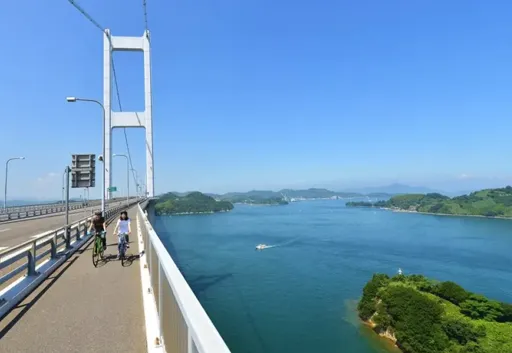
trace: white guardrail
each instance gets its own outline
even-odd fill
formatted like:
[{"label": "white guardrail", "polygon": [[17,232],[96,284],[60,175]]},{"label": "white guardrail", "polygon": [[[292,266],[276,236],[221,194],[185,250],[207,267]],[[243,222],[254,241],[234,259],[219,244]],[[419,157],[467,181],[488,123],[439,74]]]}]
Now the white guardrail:
[{"label": "white guardrail", "polygon": [[[38,237],[7,249],[0,251],[0,320],[29,294],[57,268],[63,263],[78,249],[90,239],[91,235],[87,235],[87,223],[91,217],[90,216],[68,226],[68,236],[66,237],[66,227],[55,229],[42,234]],[[122,210],[141,201],[134,199],[127,206],[126,202],[105,211],[105,220],[110,220]],[[9,284],[6,284],[25,271],[27,273]]]},{"label": "white guardrail", "polygon": [[[145,295],[152,295],[153,306],[156,310],[155,316],[158,322],[158,327],[155,331],[157,335],[154,347],[158,346],[163,348],[166,352],[181,353],[230,353],[229,349],[208,316],[151,225],[144,211],[147,201],[138,205],[137,218],[140,236],[142,237],[145,255],[142,259],[146,261],[142,269],[143,286],[145,277],[149,277],[147,285],[151,287],[147,291],[143,288]],[[148,335],[148,347],[150,338]]]}]

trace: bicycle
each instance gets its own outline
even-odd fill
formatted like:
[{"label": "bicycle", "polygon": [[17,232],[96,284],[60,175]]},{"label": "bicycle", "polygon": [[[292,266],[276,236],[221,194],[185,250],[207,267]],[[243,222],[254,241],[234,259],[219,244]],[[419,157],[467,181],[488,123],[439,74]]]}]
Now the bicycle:
[{"label": "bicycle", "polygon": [[92,254],[92,261],[94,266],[97,267],[98,264],[100,259],[103,260],[104,258],[104,254],[103,239],[106,235],[106,231],[103,231],[99,233],[95,232],[94,238],[95,237],[93,245]]},{"label": "bicycle", "polygon": [[129,235],[126,233],[120,233],[118,234],[119,240],[118,244],[119,258],[121,259],[121,263],[123,267],[126,259],[126,252],[128,243],[127,242],[126,237]]}]

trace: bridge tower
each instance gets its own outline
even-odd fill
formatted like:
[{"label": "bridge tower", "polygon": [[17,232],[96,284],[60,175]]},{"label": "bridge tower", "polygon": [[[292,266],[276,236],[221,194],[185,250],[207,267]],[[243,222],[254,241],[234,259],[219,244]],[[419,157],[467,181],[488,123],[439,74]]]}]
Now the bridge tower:
[{"label": "bridge tower", "polygon": [[[112,178],[112,153],[111,149],[112,143],[112,129],[117,128],[127,127],[134,128],[145,128],[146,168],[146,180],[147,196],[154,197],[153,135],[152,130],[152,103],[151,80],[150,47],[149,31],[147,29],[141,37],[112,36],[107,28],[104,34],[104,95],[105,121],[105,151],[104,162],[106,167],[105,180],[105,191],[111,186]],[[116,112],[112,111],[111,101],[112,97],[112,79],[111,75],[112,71],[112,55],[113,51],[142,51],[144,54],[144,80],[145,110],[142,112]],[[109,197],[108,190],[105,198]]]}]

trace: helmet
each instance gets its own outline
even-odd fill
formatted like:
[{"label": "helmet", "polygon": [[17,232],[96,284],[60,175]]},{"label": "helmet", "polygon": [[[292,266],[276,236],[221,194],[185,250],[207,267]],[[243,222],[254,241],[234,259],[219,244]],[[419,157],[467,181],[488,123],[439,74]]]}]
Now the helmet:
[{"label": "helmet", "polygon": [[97,211],[96,210],[95,215],[100,216],[102,215],[102,212],[101,211]]}]

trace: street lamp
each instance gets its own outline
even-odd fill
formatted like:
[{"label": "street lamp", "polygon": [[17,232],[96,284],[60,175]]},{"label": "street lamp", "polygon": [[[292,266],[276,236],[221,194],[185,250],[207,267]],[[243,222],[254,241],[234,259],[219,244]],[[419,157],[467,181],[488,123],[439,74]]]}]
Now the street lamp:
[{"label": "street lamp", "polygon": [[129,177],[130,165],[128,156],[124,154],[113,154],[113,157],[124,157],[126,158],[127,166],[127,205],[129,202]]},{"label": "street lamp", "polygon": [[64,205],[65,199],[65,185],[66,169],[63,173],[62,178],[62,205]]},{"label": "street lamp", "polygon": [[5,176],[5,180],[4,199],[4,210],[6,213],[7,209],[7,194],[8,176],[8,165],[10,161],[15,160],[23,160],[26,158],[24,157],[14,157],[12,158],[11,158],[6,161]]},{"label": "street lamp", "polygon": [[[79,101],[90,102],[98,104],[102,108],[103,112],[103,145],[102,149],[103,151],[102,155],[104,159],[105,157],[105,115],[106,117],[105,109],[103,105],[103,104],[96,100],[92,99],[81,98],[75,97],[67,97],[66,100],[71,103]],[[103,163],[102,174],[102,192],[101,207],[102,215],[105,216],[105,187],[106,167],[105,163]]]}]

